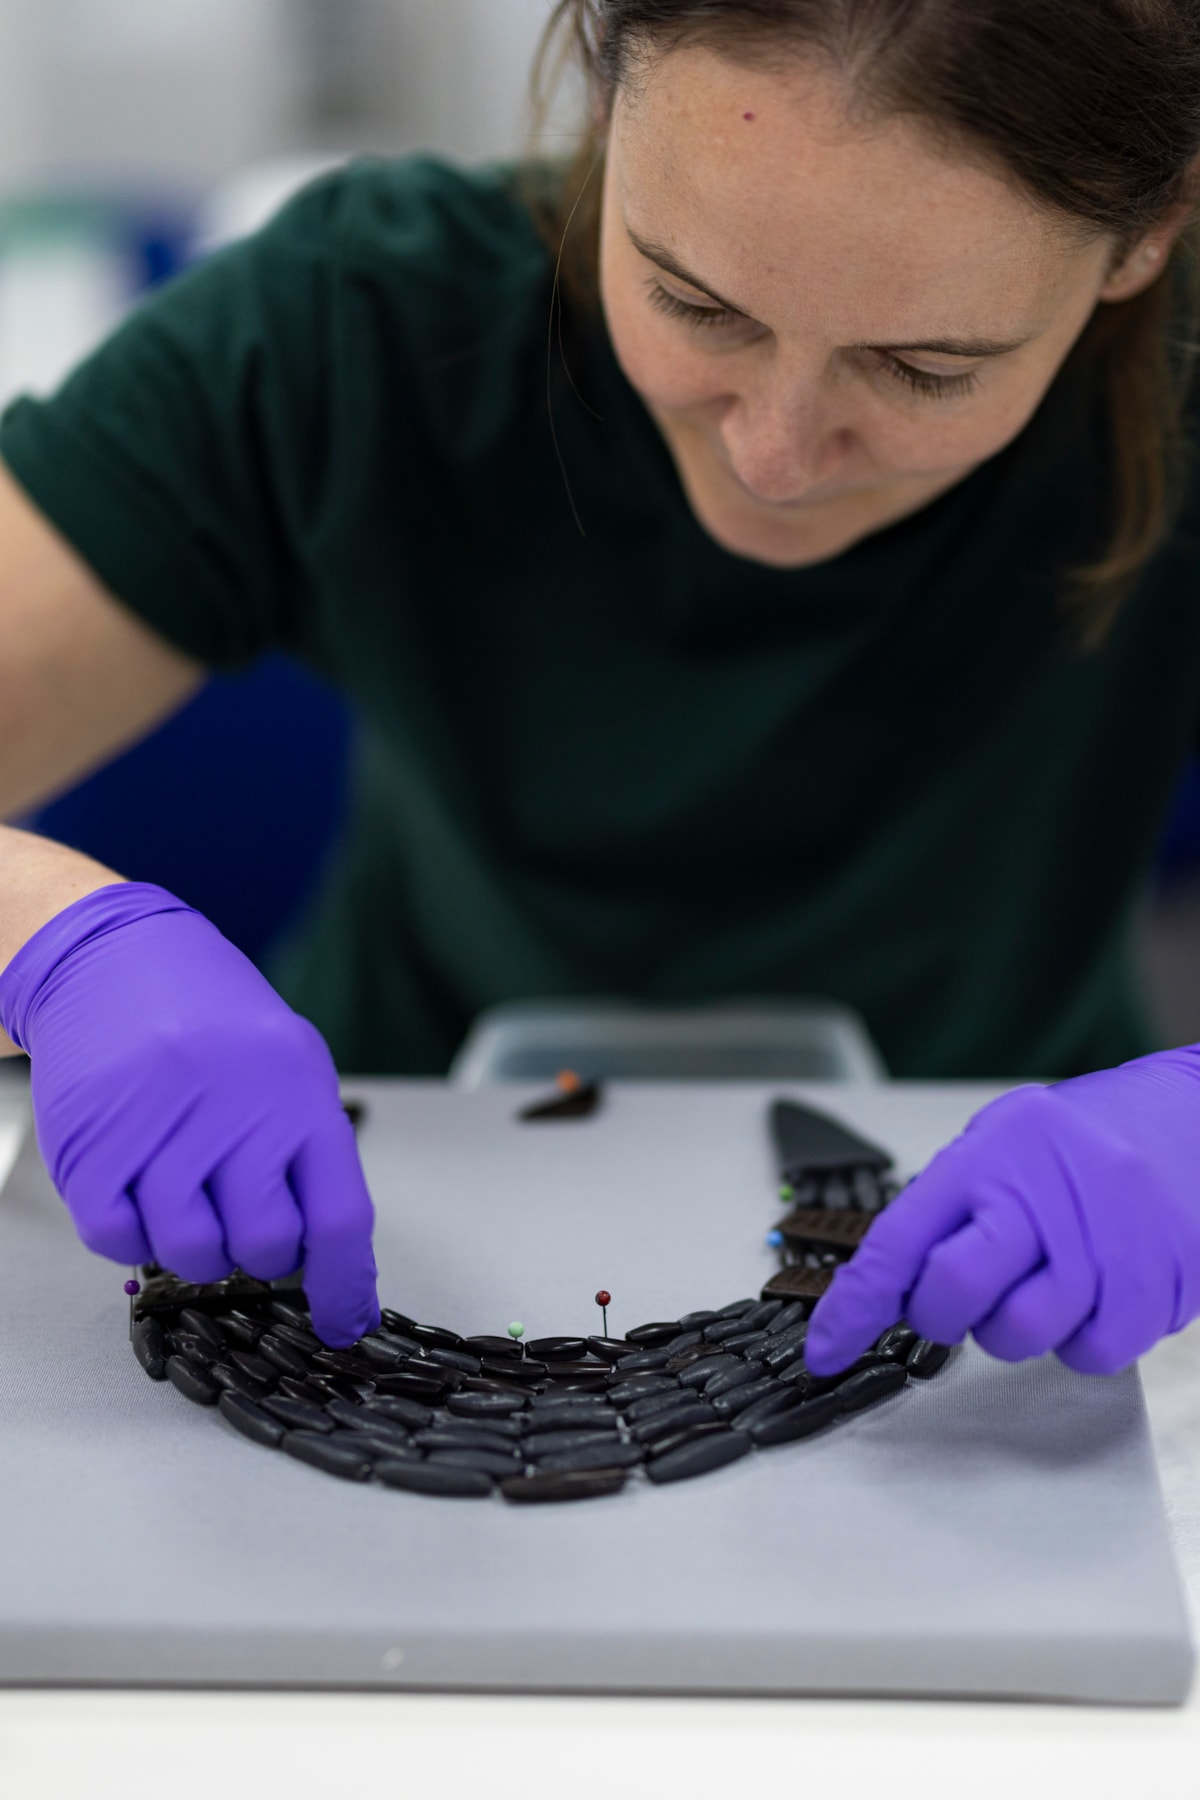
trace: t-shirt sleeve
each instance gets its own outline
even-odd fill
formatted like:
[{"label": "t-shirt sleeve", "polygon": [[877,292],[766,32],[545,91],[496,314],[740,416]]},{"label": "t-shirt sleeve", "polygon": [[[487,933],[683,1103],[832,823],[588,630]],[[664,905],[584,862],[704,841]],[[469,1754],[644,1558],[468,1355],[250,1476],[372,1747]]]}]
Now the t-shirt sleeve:
[{"label": "t-shirt sleeve", "polygon": [[330,475],[327,418],[335,385],[330,368],[335,346],[338,176],[306,189],[263,230],[215,255],[149,299],[46,400],[17,399],[0,419],[0,456],[27,495],[117,597],[171,643],[210,667],[238,667],[272,645],[303,650],[306,634],[306,584],[297,550],[319,511]]}]

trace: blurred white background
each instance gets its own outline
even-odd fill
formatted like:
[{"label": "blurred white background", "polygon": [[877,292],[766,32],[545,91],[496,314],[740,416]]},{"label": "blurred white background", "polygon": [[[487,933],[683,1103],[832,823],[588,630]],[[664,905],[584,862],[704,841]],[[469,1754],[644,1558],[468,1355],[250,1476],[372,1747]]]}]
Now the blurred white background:
[{"label": "blurred white background", "polygon": [[[171,273],[198,251],[253,225],[323,161],[364,150],[387,154],[420,148],[467,160],[517,154],[529,143],[529,71],[552,0],[0,0],[0,404],[21,390],[48,391],[153,281]],[[547,147],[570,148],[566,130],[544,139]],[[568,106],[558,123],[574,122]]]}]

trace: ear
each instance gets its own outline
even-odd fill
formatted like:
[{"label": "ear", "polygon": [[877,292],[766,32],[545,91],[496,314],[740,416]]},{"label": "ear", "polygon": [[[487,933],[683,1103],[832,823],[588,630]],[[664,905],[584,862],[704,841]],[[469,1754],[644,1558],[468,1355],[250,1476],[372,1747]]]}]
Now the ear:
[{"label": "ear", "polygon": [[1193,164],[1188,198],[1170,209],[1154,227],[1140,236],[1110,272],[1099,295],[1101,302],[1118,302],[1132,298],[1153,284],[1168,264],[1171,251],[1182,232],[1197,219],[1196,187],[1200,177],[1200,164]]},{"label": "ear", "polygon": [[1101,302],[1117,302],[1129,300],[1153,284],[1166,266],[1171,248],[1180,232],[1164,233],[1157,227],[1154,232],[1141,237],[1110,273],[1098,297]]}]

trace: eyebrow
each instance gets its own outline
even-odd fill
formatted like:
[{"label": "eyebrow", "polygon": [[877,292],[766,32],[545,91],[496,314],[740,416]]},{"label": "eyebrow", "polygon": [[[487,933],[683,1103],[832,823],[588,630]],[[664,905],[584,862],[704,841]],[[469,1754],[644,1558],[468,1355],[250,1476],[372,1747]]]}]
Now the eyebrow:
[{"label": "eyebrow", "polygon": [[[881,350],[890,352],[927,353],[949,355],[967,358],[986,358],[1009,354],[1029,342],[1034,333],[1010,340],[987,338],[940,338],[905,342],[873,343],[855,343],[845,347],[854,350]],[[667,273],[695,289],[724,309],[743,318],[750,318],[743,308],[726,299],[685,267],[664,245],[642,238],[626,223],[626,232],[635,249],[645,258]]]}]

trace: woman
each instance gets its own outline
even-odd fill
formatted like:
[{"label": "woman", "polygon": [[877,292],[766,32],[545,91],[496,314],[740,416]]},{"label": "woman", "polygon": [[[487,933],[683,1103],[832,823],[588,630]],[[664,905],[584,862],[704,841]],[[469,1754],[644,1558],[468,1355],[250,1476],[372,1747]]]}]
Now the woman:
[{"label": "woman", "polygon": [[[1128,970],[1125,933],[1171,786],[1200,716],[1195,533],[1180,457],[1196,311],[1184,244],[1200,140],[1200,8],[1188,0],[566,0],[556,11],[589,68],[593,137],[572,174],[365,163],[315,185],[268,227],[154,299],[48,403],[21,402],[4,418],[2,808],[9,816],[147,729],[216,668],[283,644],[339,681],[358,707],[364,744],[351,839],[331,891],[279,980],[347,1067],[437,1070],[475,1009],[511,995],[621,991],[666,1001],[730,993],[823,991],[859,1006],[898,1074],[963,1075],[1021,1068],[1076,1078],[989,1107],[886,1216],[816,1315],[809,1361],[837,1368],[903,1311],[924,1334],[1018,1358],[1055,1349],[1077,1369],[1114,1370],[1200,1310],[1200,1054],[1148,1051]],[[31,1058],[40,1143],[86,1244],[125,1264],[154,1256],[189,1279],[283,1275],[301,1260],[321,1335],[345,1344],[376,1322],[369,1205],[323,1039],[196,913],[56,846],[6,833],[0,935],[0,1024]]]}]

